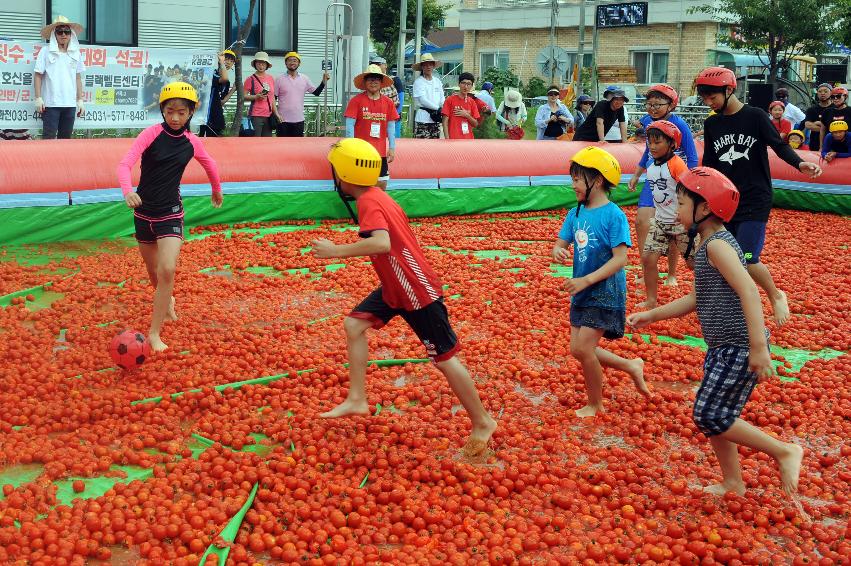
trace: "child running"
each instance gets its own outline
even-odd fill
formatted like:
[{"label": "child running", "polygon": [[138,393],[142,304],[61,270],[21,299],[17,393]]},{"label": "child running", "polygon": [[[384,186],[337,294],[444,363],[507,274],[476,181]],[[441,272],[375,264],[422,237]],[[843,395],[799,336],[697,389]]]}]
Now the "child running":
[{"label": "child running", "polygon": [[404,212],[386,192],[376,187],[381,164],[379,153],[369,142],[355,138],[347,138],[333,145],[328,157],[332,167],[336,189],[342,198],[357,201],[360,242],[337,245],[326,239],[313,240],[313,252],[320,258],[341,258],[369,256],[381,284],[347,316],[344,323],[347,339],[350,385],[347,397],[340,405],[320,415],[323,419],[368,414],[365,383],[368,357],[367,329],[380,329],[397,315],[403,318],[423,343],[431,360],[444,375],[472,421],[472,430],[464,449],[464,456],[475,457],[484,453],[497,424],[483,406],[471,376],[456,355],[460,348],[456,335],[450,326],[447,310],[443,302],[441,282],[427,261]]},{"label": "child running", "polygon": [[[127,206],[134,209],[135,236],[152,285],[155,289],[152,318],[148,338],[152,350],[160,353],[168,348],[160,336],[164,320],[177,320],[175,301],[172,295],[177,261],[183,240],[184,213],[180,191],[180,182],[186,166],[193,157],[204,167],[212,187],[212,204],[216,209],[222,205],[223,197],[217,166],[205,149],[200,139],[189,131],[189,124],[198,101],[196,90],[186,82],[173,82],[163,87],[158,99],[164,122],[150,127],[141,132],[118,167],[118,177]],[[131,169],[141,159],[141,174],[138,188],[133,193]]]},{"label": "child running", "polygon": [[[658,261],[661,255],[666,254],[673,257],[675,266],[678,255],[677,250],[684,254],[687,248],[688,237],[684,228],[677,218],[677,208],[676,193],[677,180],[687,169],[683,160],[674,153],[681,143],[682,137],[680,129],[674,123],[664,120],[659,120],[650,123],[647,128],[648,149],[653,160],[647,164],[646,179],[652,190],[654,217],[651,221],[643,249],[641,251],[643,275],[647,299],[638,306],[650,309],[655,308],[658,300],[658,282],[659,278]],[[687,257],[686,262],[691,263]]]},{"label": "child running", "polygon": [[629,315],[628,322],[633,328],[642,328],[654,322],[686,315],[696,310],[703,335],[708,347],[704,364],[704,377],[695,399],[693,419],[700,431],[708,437],[721,468],[722,483],[704,488],[708,492],[719,495],[731,492],[742,495],[745,491],[738,451],[739,444],[763,452],[774,458],[779,466],[782,488],[790,496],[796,492],[803,452],[800,446],[778,440],[741,419],[740,415],[758,380],[773,374],[759,291],[747,271],[744,255],[734,236],[723,226],[733,218],[739,199],[739,192],[731,181],[715,169],[699,167],[683,174],[677,188],[679,221],[689,230],[691,249],[696,233],[700,235],[701,243],[695,257],[695,287],[689,295],[655,309]]},{"label": "child running", "polygon": [[566,287],[572,296],[570,311],[571,336],[570,343],[571,354],[581,363],[587,391],[588,404],[575,412],[578,417],[590,417],[603,410],[602,397],[603,366],[615,368],[629,374],[638,390],[645,395],[651,395],[643,378],[644,361],[640,358],[628,360],[598,346],[601,338],[614,339],[622,337],[624,333],[626,294],[626,278],[624,268],[627,261],[627,249],[631,244],[629,226],[624,212],[607,198],[611,189],[620,182],[621,170],[619,163],[611,154],[597,147],[591,146],[578,151],[572,158],[570,173],[578,203],[567,215],[552,251],[554,261],[566,264],[569,258],[567,247],[573,245],[573,278],[567,280]]},{"label": "child running", "polygon": [[814,179],[821,174],[821,168],[816,164],[804,161],[780,136],[763,110],[743,104],[736,96],[736,77],[734,71],[721,67],[710,67],[703,70],[696,79],[698,94],[716,114],[706,119],[704,126],[705,138],[703,165],[720,171],[734,183],[740,194],[740,202],[735,214],[727,222],[726,226],[743,250],[750,276],[766,293],[771,303],[775,322],[781,326],[790,316],[788,301],[784,292],[778,289],[768,269],[759,259],[765,242],[766,227],[772,206],[773,192],[767,149],[769,145],[783,161]]}]

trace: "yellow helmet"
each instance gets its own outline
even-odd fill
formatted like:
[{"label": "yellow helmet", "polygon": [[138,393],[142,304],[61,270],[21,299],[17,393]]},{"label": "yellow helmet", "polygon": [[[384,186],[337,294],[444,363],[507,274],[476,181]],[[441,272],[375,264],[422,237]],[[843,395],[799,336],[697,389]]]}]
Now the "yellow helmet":
[{"label": "yellow helmet", "polygon": [[340,180],[359,186],[373,186],[377,183],[381,168],[382,160],[378,152],[371,144],[364,140],[356,138],[345,138],[334,144],[328,155],[328,159]]},{"label": "yellow helmet", "polygon": [[286,53],[284,57],[285,61],[290,57],[294,57],[299,60],[300,63],[301,59],[299,53],[295,51],[291,51]]},{"label": "yellow helmet", "polygon": [[222,55],[226,56],[230,56],[235,59],[236,59],[236,55],[235,52],[230,49],[227,49],[222,52]]},{"label": "yellow helmet", "polygon": [[598,171],[610,184],[617,186],[621,180],[621,168],[619,162],[608,152],[596,146],[588,146],[579,151],[573,156],[572,161],[584,167]]},{"label": "yellow helmet", "polygon": [[199,100],[196,92],[193,86],[185,82],[174,82],[167,84],[162,88],[159,99],[159,104],[161,105],[168,100],[178,98],[189,100],[197,104]]},{"label": "yellow helmet", "polygon": [[829,127],[829,130],[831,133],[843,131],[843,132],[848,130],[848,125],[846,121],[842,120],[838,120],[832,122]]}]

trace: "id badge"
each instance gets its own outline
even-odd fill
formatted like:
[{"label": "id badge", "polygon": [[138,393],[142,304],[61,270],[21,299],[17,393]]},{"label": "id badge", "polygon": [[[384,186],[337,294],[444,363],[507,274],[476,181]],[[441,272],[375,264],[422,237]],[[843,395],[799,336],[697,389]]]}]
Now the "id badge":
[{"label": "id badge", "polygon": [[470,131],[469,127],[469,123],[465,120],[466,121],[461,122],[461,131],[463,135],[468,135]]},{"label": "id badge", "polygon": [[370,137],[376,138],[380,138],[380,132],[381,128],[379,122],[371,122],[370,129]]}]

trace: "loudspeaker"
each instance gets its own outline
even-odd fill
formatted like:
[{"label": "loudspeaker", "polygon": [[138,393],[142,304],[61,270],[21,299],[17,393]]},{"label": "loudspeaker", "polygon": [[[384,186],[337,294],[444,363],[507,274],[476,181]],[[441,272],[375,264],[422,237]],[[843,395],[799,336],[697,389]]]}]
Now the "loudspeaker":
[{"label": "loudspeaker", "polygon": [[768,106],[774,99],[774,94],[772,85],[768,84],[748,84],[748,104],[755,107],[767,110]]}]

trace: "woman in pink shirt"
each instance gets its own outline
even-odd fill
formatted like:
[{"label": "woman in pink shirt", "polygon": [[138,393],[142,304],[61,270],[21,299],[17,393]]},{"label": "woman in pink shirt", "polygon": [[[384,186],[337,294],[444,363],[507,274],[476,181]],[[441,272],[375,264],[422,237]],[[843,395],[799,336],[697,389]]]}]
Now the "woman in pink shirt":
[{"label": "woman in pink shirt", "polygon": [[277,117],[279,122],[282,120],[277,108],[275,98],[272,94],[275,90],[273,77],[265,72],[272,66],[267,53],[259,50],[250,64],[256,69],[244,82],[245,99],[252,102],[248,114],[253,125],[255,137],[272,137],[274,128],[270,122],[270,118],[273,114]]}]

